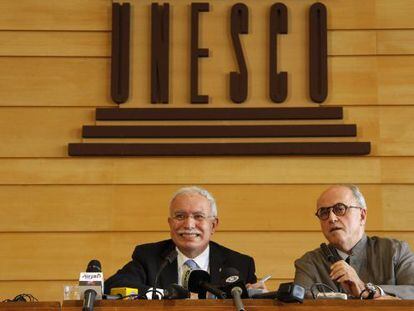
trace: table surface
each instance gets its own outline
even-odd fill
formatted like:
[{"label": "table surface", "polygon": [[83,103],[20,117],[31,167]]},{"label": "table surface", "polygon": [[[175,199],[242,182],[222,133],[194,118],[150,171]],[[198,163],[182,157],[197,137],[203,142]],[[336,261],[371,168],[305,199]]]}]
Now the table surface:
[{"label": "table surface", "polygon": [[[303,304],[295,303],[288,304],[273,300],[245,299],[243,301],[246,311],[253,310],[296,311],[326,311],[331,310],[338,311],[346,309],[358,309],[364,311],[372,311],[377,310],[384,311],[393,310],[414,311],[414,300],[353,300],[342,301],[334,300],[306,300]],[[130,301],[124,300],[122,301],[97,301],[95,305],[95,310],[119,310],[126,309],[127,311],[136,310],[152,310],[156,311],[161,310],[213,310],[217,311],[236,310],[232,300],[165,300],[161,301],[141,300]],[[62,308],[65,311],[72,311],[79,310],[82,306],[82,301],[64,301]]]}]

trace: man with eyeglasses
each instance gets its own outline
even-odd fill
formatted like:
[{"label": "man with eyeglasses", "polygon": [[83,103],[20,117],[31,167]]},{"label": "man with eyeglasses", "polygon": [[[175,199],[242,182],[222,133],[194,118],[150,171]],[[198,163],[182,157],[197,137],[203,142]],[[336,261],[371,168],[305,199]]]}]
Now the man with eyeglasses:
[{"label": "man with eyeglasses", "polygon": [[[312,295],[313,289],[329,292],[330,288],[337,292],[343,292],[355,298],[394,299],[400,298],[405,299],[414,299],[414,255],[410,250],[407,243],[393,239],[376,237],[368,237],[365,233],[365,226],[367,218],[367,207],[363,195],[355,185],[336,185],[328,188],[318,199],[316,214],[320,222],[321,229],[333,251],[339,253],[338,261],[333,260],[323,252],[322,247],[307,253],[295,262],[295,283],[302,285],[306,288],[308,297]],[[321,282],[328,286],[320,285]]]},{"label": "man with eyeglasses", "polygon": [[174,195],[170,203],[168,220],[171,239],[137,246],[132,256],[132,260],[105,282],[105,291],[109,292],[110,288],[117,287],[129,287],[138,288],[140,293],[144,293],[153,286],[156,274],[165,258],[169,254],[175,249],[178,254],[176,259],[165,267],[159,277],[158,288],[164,288],[173,283],[177,283],[181,285],[185,271],[189,269],[201,269],[210,273],[212,284],[219,284],[221,269],[230,267],[237,269],[240,273],[240,277],[249,284],[248,287],[259,288],[264,288],[264,284],[258,282],[255,273],[255,264],[252,257],[234,251],[211,241],[211,237],[214,233],[219,222],[215,200],[208,191],[199,187],[192,186],[179,189]]}]

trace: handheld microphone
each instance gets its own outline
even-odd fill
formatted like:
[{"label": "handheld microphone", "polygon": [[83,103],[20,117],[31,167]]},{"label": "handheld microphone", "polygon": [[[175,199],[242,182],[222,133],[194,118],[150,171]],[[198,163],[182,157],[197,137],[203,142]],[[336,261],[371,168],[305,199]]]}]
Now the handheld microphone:
[{"label": "handheld microphone", "polygon": [[237,310],[240,311],[244,311],[245,309],[241,298],[248,298],[248,293],[244,281],[240,278],[238,270],[234,268],[228,267],[230,268],[224,268],[221,272],[221,277],[223,289],[227,295],[232,297]]},{"label": "handheld microphone", "polygon": [[209,273],[203,270],[188,270],[183,276],[183,287],[190,291],[194,293],[198,293],[198,299],[206,299],[206,293],[209,292],[216,296],[217,298],[224,299],[227,297],[226,293],[219,289],[215,286],[210,283],[211,279]]},{"label": "handheld microphone", "polygon": [[338,261],[343,259],[339,256],[339,255],[336,249],[332,246],[325,243],[321,243],[320,247],[325,257],[329,262],[333,264]]},{"label": "handheld microphone", "polygon": [[91,260],[88,264],[85,272],[80,273],[79,283],[80,295],[84,297],[83,304],[83,311],[93,311],[95,299],[102,299],[103,285],[103,275],[101,271],[101,263],[97,260]]},{"label": "handheld microphone", "polygon": [[163,299],[170,299],[168,300],[175,299],[183,299],[190,298],[190,293],[187,289],[182,286],[178,284],[172,283],[174,284],[170,284],[164,291],[164,295]]},{"label": "handheld microphone", "polygon": [[167,265],[167,264],[171,264],[177,257],[178,254],[176,250],[174,248],[164,259],[160,266],[160,267],[156,274],[152,291],[152,299],[156,299],[157,298],[156,289],[158,284],[158,280],[161,273]]}]

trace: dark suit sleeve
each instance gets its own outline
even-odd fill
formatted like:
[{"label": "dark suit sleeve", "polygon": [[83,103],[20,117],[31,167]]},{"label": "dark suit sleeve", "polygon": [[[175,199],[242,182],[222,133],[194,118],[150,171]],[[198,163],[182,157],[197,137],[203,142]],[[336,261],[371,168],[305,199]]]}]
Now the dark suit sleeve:
[{"label": "dark suit sleeve", "polygon": [[139,257],[133,256],[133,260],[128,263],[121,269],[115,274],[105,281],[105,293],[109,294],[111,288],[118,287],[123,287],[138,288],[140,294],[145,293],[151,286],[148,285],[147,273],[144,268],[142,263],[140,261]]}]

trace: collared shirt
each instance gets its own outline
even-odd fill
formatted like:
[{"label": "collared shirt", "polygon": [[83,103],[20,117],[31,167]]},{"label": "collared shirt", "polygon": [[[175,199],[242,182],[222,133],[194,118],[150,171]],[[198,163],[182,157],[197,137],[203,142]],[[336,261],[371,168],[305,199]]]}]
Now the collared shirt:
[{"label": "collared shirt", "polygon": [[184,263],[189,259],[191,259],[195,261],[200,268],[201,269],[205,271],[209,272],[209,262],[210,248],[208,245],[207,247],[201,254],[194,258],[190,258],[186,257],[176,246],[177,253],[178,251],[177,259],[178,281],[179,285],[182,285],[182,281],[183,267]]},{"label": "collared shirt", "polygon": [[[361,280],[365,283],[372,283],[381,287],[385,292],[399,297],[405,299],[414,299],[414,254],[410,249],[407,243],[393,239],[377,237],[368,237],[364,234],[360,241],[352,248],[350,255],[350,264],[355,270]],[[320,248],[307,253],[299,259],[295,261],[295,283],[304,286],[308,291],[307,295],[309,298],[309,291],[312,285],[316,283],[324,283],[331,287],[336,291],[341,291],[340,285],[332,281],[329,274],[331,264],[323,254]]]}]

